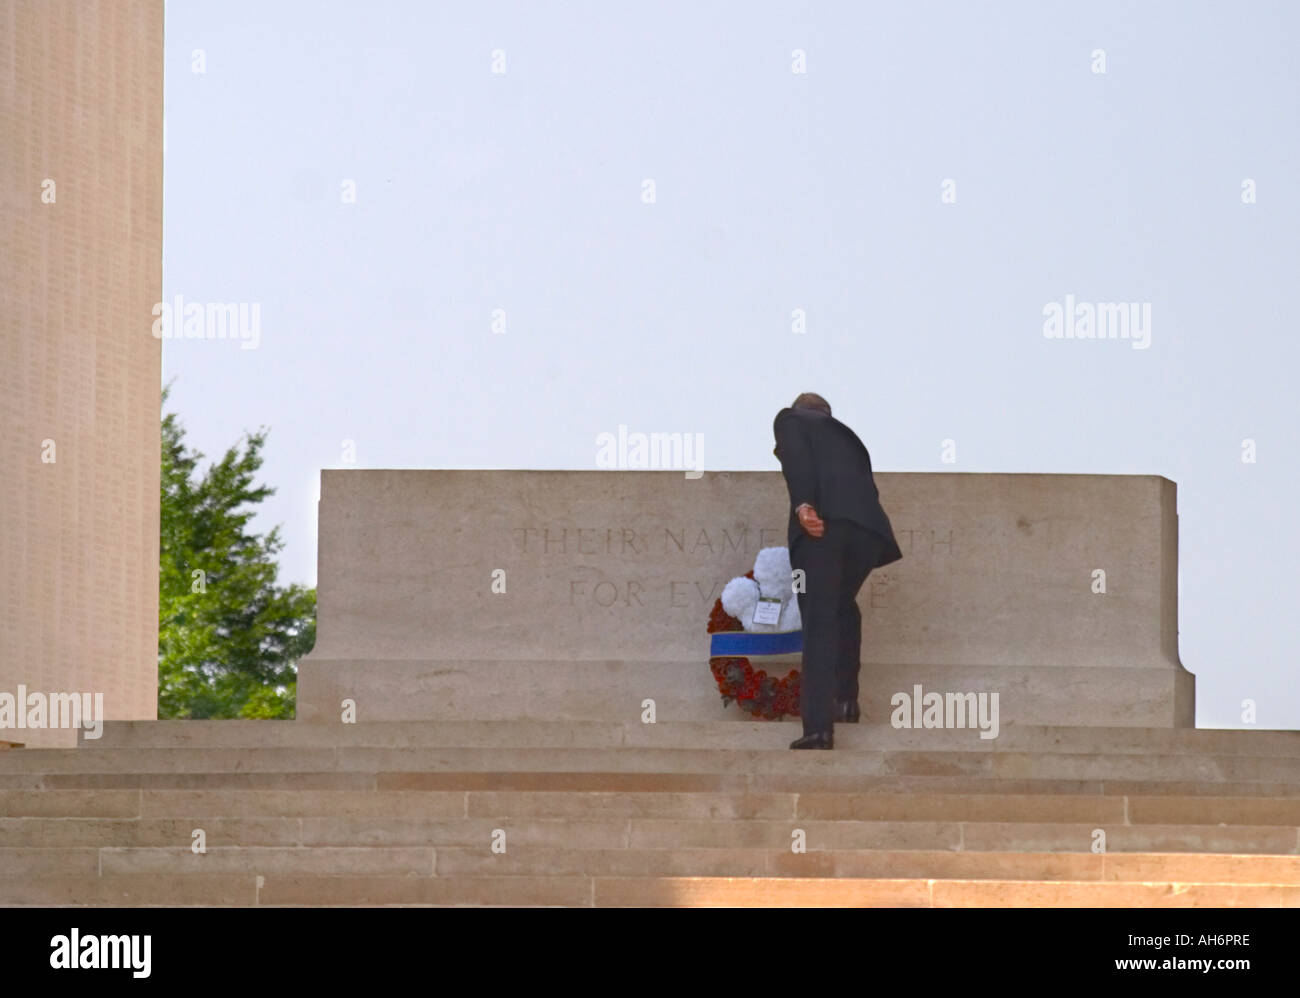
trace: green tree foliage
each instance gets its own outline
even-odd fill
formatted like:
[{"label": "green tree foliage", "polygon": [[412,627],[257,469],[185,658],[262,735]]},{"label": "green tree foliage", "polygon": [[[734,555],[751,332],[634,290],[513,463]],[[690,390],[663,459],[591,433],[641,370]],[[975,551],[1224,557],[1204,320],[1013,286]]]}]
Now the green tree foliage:
[{"label": "green tree foliage", "polygon": [[174,413],[162,419],[159,670],[159,718],[292,718],[296,705],[296,663],[315,644],[315,590],[301,585],[277,586],[275,557],[283,546],[278,526],[262,537],[247,530],[258,504],[275,490],[253,485],[267,431],[246,435],[242,452],[236,445],[199,477],[196,466],[203,454],[186,449],[183,428]]}]

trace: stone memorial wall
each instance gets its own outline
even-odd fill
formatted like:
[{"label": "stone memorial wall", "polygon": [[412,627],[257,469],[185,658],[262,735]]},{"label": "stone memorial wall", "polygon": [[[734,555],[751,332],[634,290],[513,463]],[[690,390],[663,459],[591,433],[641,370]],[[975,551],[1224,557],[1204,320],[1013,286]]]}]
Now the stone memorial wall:
[{"label": "stone memorial wall", "polygon": [[[438,717],[460,709],[472,716],[633,716],[644,698],[659,696],[673,717],[741,717],[723,709],[708,674],[706,620],[723,584],[749,570],[760,547],[786,545],[787,494],[777,472],[714,472],[692,479],[677,471],[323,471],[319,526],[318,640],[300,669],[299,714],[304,720],[335,720],[341,700],[352,697],[369,720]],[[1177,649],[1177,522],[1174,483],[1156,476],[880,473],[877,482],[904,558],[872,573],[862,591],[864,708],[878,718],[892,691],[914,688],[1001,692],[1003,717],[1014,723],[1193,725],[1193,677],[1179,665]]]}]

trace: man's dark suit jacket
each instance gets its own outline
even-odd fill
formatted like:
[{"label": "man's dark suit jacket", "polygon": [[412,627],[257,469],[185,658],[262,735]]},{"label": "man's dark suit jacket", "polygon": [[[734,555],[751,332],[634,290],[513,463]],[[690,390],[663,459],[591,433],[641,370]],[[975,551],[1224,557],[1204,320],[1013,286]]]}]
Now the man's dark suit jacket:
[{"label": "man's dark suit jacket", "polygon": [[890,521],[880,504],[868,450],[851,428],[820,410],[784,408],[774,420],[775,452],[780,461],[789,492],[791,507],[788,541],[792,551],[796,539],[805,534],[795,511],[803,503],[809,503],[822,519],[844,519],[857,523],[880,536],[883,540],[878,566],[889,564],[902,558]]}]

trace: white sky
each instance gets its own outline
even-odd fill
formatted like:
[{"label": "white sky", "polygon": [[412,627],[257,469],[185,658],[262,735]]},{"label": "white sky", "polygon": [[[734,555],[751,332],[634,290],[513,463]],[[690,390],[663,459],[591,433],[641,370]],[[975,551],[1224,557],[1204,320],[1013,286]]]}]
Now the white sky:
[{"label": "white sky", "polygon": [[[167,22],[164,300],[259,302],[262,322],[257,350],[229,341],[164,341],[164,376],[193,445],[213,460],[248,429],[271,427],[262,479],[277,488],[257,526],[284,525],[283,580],[314,583],[318,470],[341,465],[344,440],[355,441],[358,467],[592,468],[601,431],[703,432],[708,469],[773,469],[771,416],[800,390],[820,391],[869,444],[877,470],[1161,474],[1178,482],[1181,538],[1181,659],[1196,676],[1200,726],[1237,726],[1243,698],[1259,702],[1258,726],[1300,728],[1296,562],[1297,427],[1295,283],[1300,270],[1300,6],[1293,3],[660,3],[521,3],[280,0],[172,2]],[[1043,307],[1070,294],[1079,301],[1151,303],[1152,345],[1044,339]],[[806,310],[808,334],[791,334],[793,310]],[[957,464],[940,463],[945,438],[957,441]],[[1243,439],[1257,441],[1258,463],[1242,464]],[[489,331],[494,308],[506,309],[506,333]],[[942,181],[955,180],[957,203],[940,203]],[[356,204],[340,203],[344,179],[356,181]],[[793,50],[806,51],[807,73],[791,72]],[[656,204],[641,203],[644,179],[656,181]],[[1254,180],[1258,203],[1242,204],[1244,180]],[[506,73],[492,73],[492,51],[504,50]]]}]

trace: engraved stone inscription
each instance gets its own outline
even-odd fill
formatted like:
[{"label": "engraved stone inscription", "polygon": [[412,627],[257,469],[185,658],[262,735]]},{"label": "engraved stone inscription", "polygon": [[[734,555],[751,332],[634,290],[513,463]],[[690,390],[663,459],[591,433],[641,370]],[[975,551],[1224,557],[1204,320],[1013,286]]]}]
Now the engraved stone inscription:
[{"label": "engraved stone inscription", "polygon": [[[562,589],[564,605],[576,609],[625,609],[662,608],[696,613],[713,605],[728,580],[749,571],[760,548],[785,545],[786,529],[745,524],[638,527],[619,524],[584,527],[554,524],[517,526],[510,531],[513,552],[568,571]],[[905,559],[897,565],[924,570],[936,561],[951,559],[954,551],[954,530],[947,528],[911,527],[894,530]],[[864,600],[871,609],[888,609],[890,588],[896,583],[892,572],[880,570],[868,578]],[[648,565],[645,575],[635,572],[636,561]]]}]

